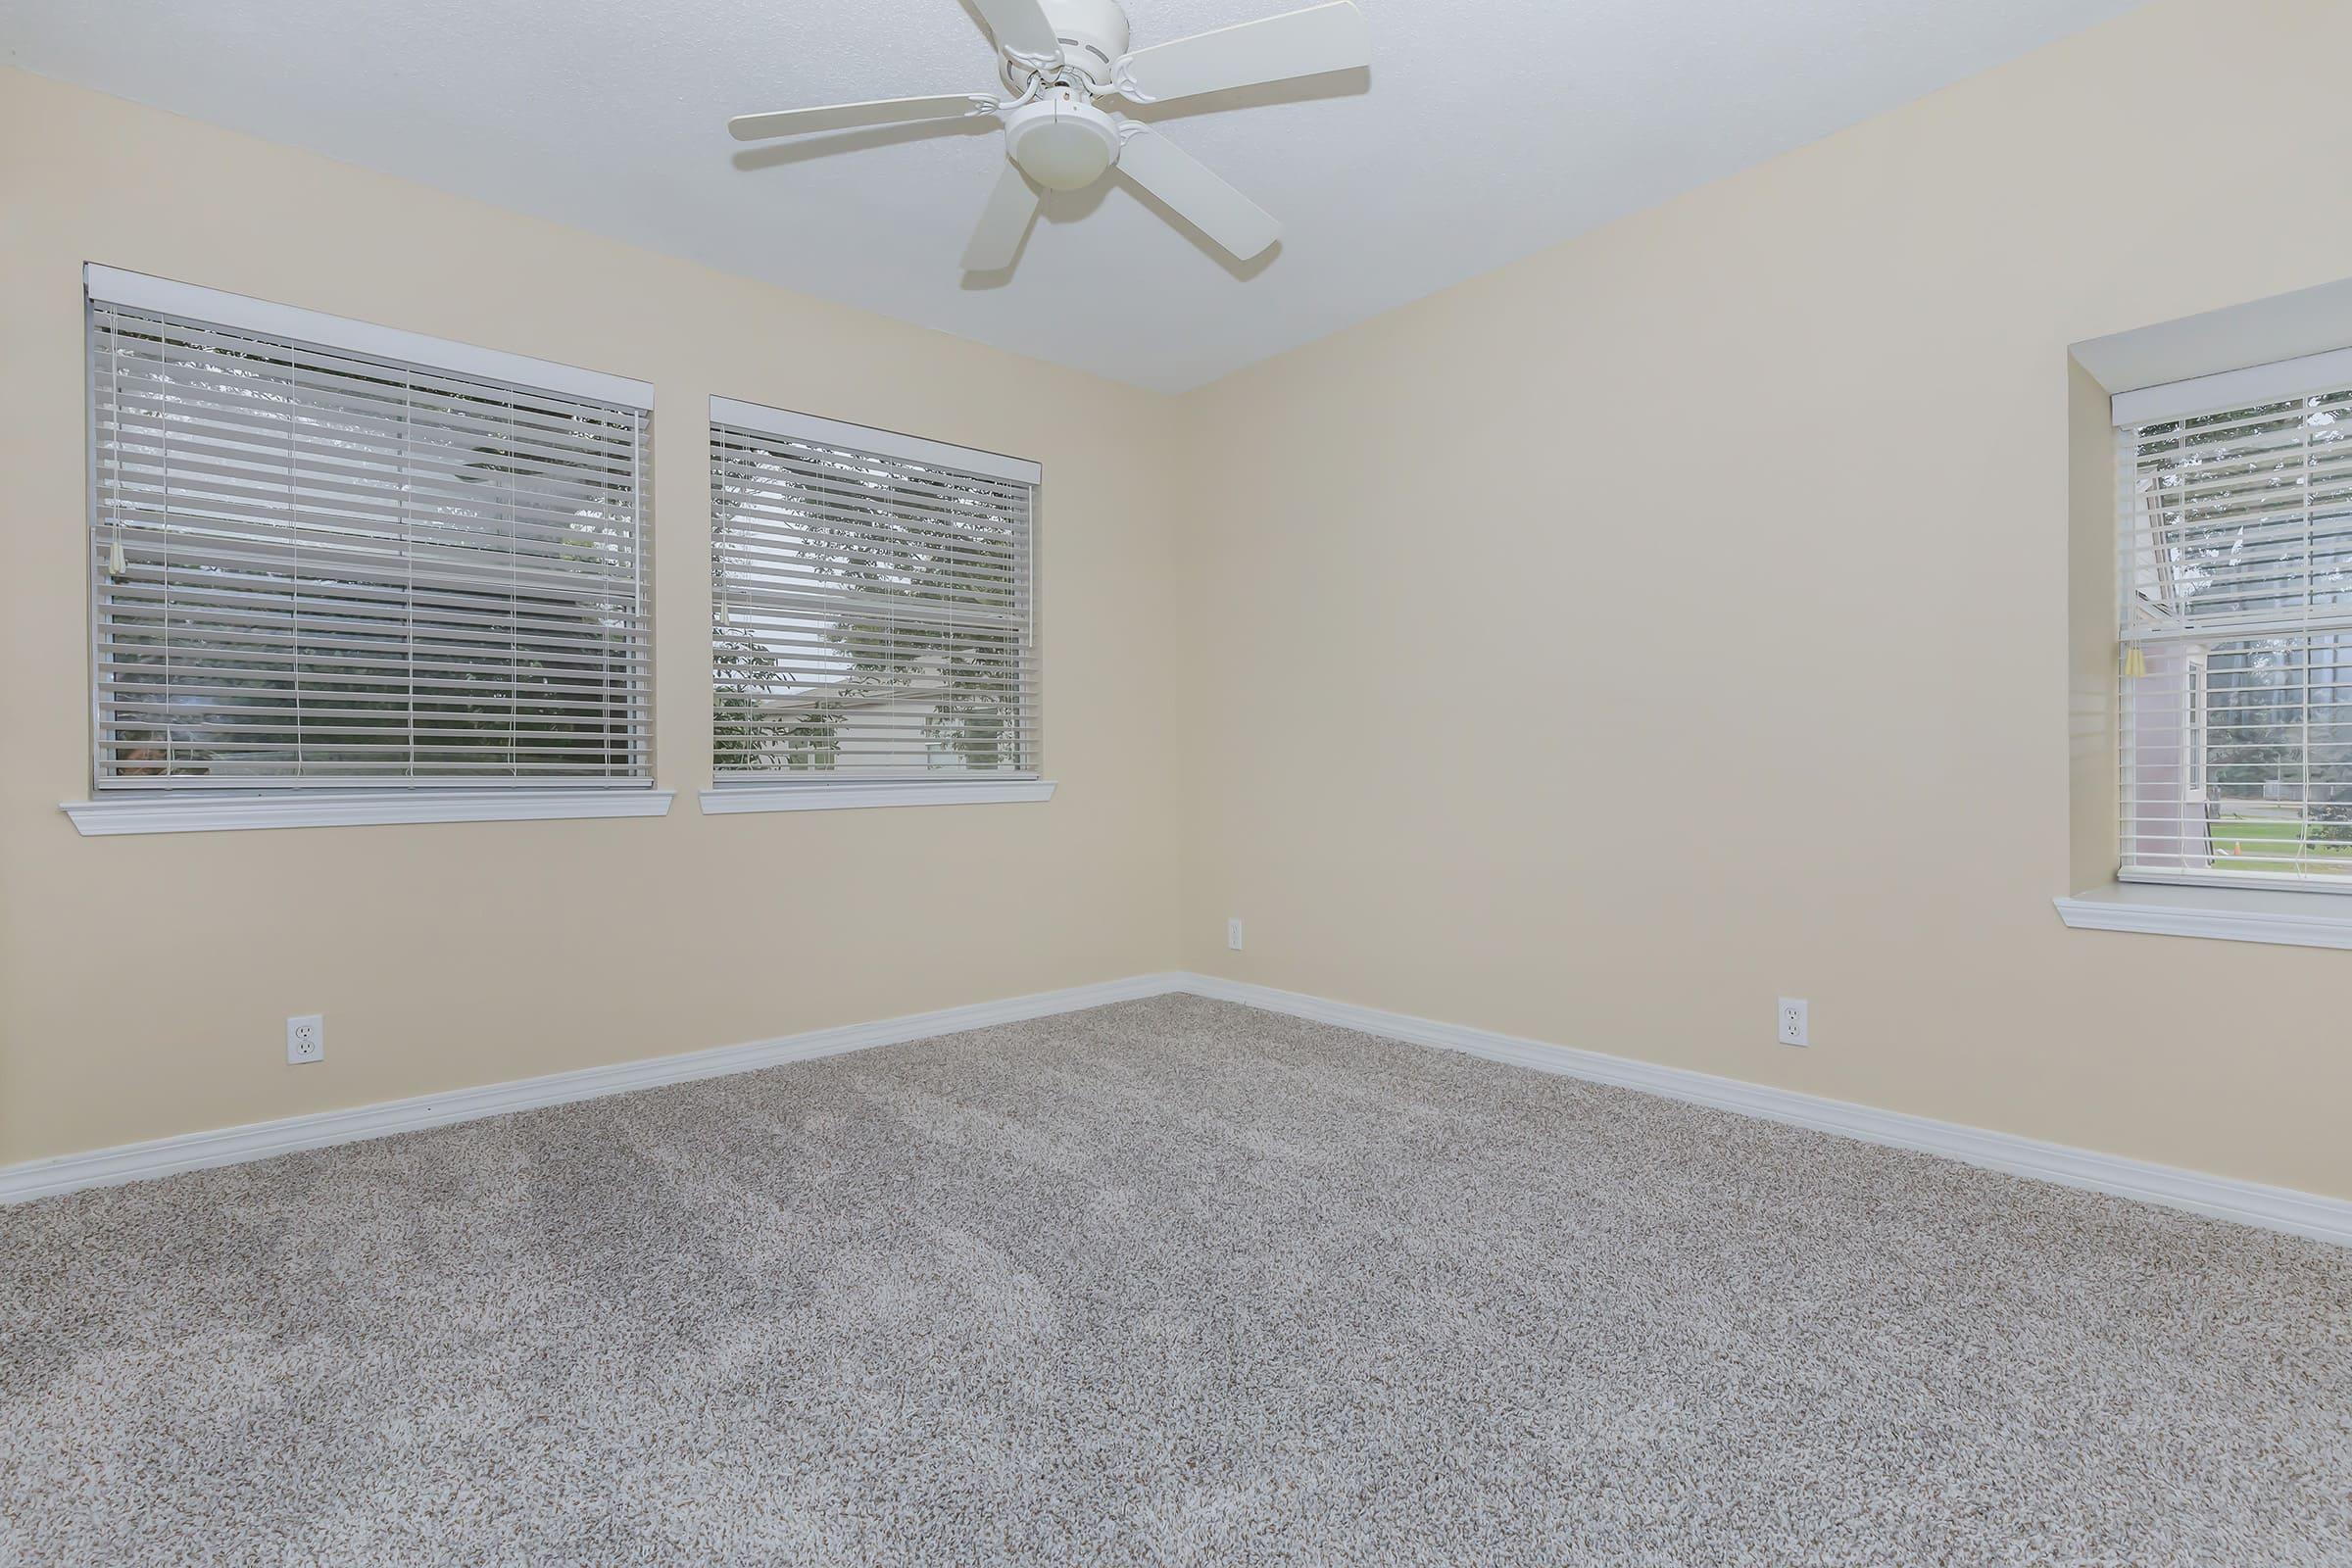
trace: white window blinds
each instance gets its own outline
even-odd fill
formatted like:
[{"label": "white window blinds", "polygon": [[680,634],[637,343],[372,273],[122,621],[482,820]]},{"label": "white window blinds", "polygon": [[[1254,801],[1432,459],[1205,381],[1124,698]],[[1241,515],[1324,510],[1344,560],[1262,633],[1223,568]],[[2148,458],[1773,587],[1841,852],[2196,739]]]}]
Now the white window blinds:
[{"label": "white window blinds", "polygon": [[[2275,394],[2251,371],[2228,378],[2233,406],[2119,426],[2122,599],[2121,760],[2121,875],[2126,879],[2352,890],[2352,385],[2308,393],[2310,361],[2276,368]],[[2118,399],[2119,418],[2149,409],[2148,393]]]},{"label": "white window blinds", "polygon": [[1033,778],[1038,766],[1038,681],[1032,595],[1034,463],[713,399],[711,444],[713,530],[714,770],[718,783],[816,779]]},{"label": "white window blinds", "polygon": [[647,409],[340,348],[102,298],[93,284],[89,315],[97,786],[103,789],[640,785],[649,782]]}]

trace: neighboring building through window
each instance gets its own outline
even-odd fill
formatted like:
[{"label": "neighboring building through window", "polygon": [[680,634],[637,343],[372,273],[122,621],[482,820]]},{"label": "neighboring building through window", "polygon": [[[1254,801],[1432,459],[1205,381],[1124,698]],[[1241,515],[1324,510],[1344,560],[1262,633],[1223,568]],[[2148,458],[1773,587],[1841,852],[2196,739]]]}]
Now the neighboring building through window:
[{"label": "neighboring building through window", "polygon": [[2352,355],[2333,354],[2118,397],[2122,564],[2121,875],[2127,880],[2249,884],[2352,891]]},{"label": "neighboring building through window", "polygon": [[646,466],[650,398],[626,395],[639,385],[548,366],[571,390],[479,374],[502,358],[343,322],[383,345],[473,364],[441,363],[311,340],[300,329],[338,322],[93,267],[89,306],[96,787],[102,791],[270,791],[647,785],[650,781]]},{"label": "neighboring building through window", "polygon": [[1032,593],[1034,463],[730,401],[712,400],[714,778],[727,783],[1035,778],[1038,765],[1038,698]]}]

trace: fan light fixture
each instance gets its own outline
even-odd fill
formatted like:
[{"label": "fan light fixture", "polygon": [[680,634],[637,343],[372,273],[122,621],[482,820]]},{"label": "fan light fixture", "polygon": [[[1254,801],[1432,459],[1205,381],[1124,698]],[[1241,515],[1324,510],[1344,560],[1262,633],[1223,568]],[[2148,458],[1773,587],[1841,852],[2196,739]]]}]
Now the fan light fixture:
[{"label": "fan light fixture", "polygon": [[1008,157],[1040,184],[1056,191],[1075,191],[1095,183],[1117,161],[1120,139],[1116,121],[1069,88],[1058,88],[1004,115]]},{"label": "fan light fixture", "polygon": [[1363,19],[1349,0],[1339,0],[1130,52],[1128,19],[1116,0],[972,0],[997,42],[1001,76],[1014,95],[956,94],[874,101],[736,117],[728,125],[737,140],[750,140],[863,126],[989,116],[1004,123],[1007,161],[962,260],[966,270],[996,271],[1011,267],[1039,207],[1038,186],[1059,191],[1083,190],[1114,169],[1239,260],[1257,257],[1281,237],[1280,222],[1147,124],[1097,108],[1105,96],[1148,104],[1366,66],[1370,59]]}]

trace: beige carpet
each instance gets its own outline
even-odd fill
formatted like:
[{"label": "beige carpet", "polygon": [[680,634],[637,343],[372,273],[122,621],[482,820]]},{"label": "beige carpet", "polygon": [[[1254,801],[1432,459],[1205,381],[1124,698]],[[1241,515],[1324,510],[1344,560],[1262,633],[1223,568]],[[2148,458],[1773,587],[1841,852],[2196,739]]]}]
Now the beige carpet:
[{"label": "beige carpet", "polygon": [[2352,1562],[2352,1252],[1190,998],[1169,998],[0,1210],[0,1561],[33,1564],[2300,1564]]}]

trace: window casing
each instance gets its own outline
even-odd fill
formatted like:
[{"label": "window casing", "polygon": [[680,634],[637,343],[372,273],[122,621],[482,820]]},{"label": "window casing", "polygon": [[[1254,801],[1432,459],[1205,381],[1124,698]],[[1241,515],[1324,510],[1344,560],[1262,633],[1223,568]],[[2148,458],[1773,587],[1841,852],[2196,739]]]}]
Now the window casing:
[{"label": "window casing", "polygon": [[714,782],[724,786],[1035,780],[1038,775],[1040,719],[1033,589],[1035,463],[714,398],[711,431]]},{"label": "window casing", "polygon": [[[2181,409],[2138,393],[2117,398],[2121,561],[2120,867],[2121,879],[2352,892],[2352,378],[2338,356],[2326,357],[2332,381],[2314,384],[2312,361],[2230,374],[2228,406]],[[2179,404],[2196,393],[2155,389]]]},{"label": "window casing", "polygon": [[[650,783],[650,541],[646,508],[650,406],[564,391],[304,338],[250,324],[274,307],[126,275],[113,298],[94,268],[88,310],[95,787],[102,793],[646,788]],[[217,299],[223,320],[191,315]],[[431,342],[383,332],[400,348]]]}]

